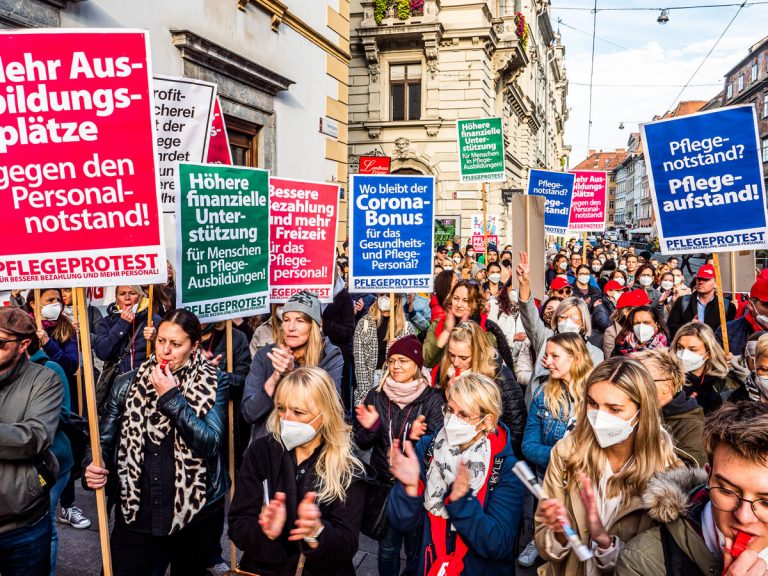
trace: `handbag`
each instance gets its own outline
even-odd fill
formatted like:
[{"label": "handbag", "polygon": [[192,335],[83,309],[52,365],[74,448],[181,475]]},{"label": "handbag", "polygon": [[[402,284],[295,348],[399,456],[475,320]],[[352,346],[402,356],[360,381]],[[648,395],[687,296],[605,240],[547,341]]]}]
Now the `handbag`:
[{"label": "handbag", "polygon": [[89,444],[90,436],[87,420],[75,413],[70,413],[68,422],[62,422],[61,429],[70,441],[74,464],[71,473],[71,477],[76,480],[82,476],[83,468],[82,464]]},{"label": "handbag", "polygon": [[115,378],[120,374],[119,369],[120,364],[125,356],[134,345],[138,330],[136,330],[131,338],[121,352],[117,359],[108,361],[104,363],[101,373],[95,385],[95,393],[97,410],[98,414],[102,414],[110,391],[114,383]]},{"label": "handbag", "polygon": [[394,482],[388,478],[383,478],[370,466],[366,464],[365,493],[364,508],[360,531],[365,535],[375,540],[381,540],[386,533],[388,526],[386,511],[389,494]]}]

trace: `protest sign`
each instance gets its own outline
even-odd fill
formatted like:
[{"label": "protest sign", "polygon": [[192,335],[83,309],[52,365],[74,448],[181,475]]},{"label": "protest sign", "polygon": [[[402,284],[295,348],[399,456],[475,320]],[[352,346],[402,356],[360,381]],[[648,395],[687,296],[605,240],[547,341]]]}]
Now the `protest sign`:
[{"label": "protest sign", "polygon": [[527,188],[527,194],[532,195],[544,196],[546,200],[545,207],[545,226],[547,234],[562,235],[566,233],[568,226],[575,176],[569,173],[531,169],[529,173]]},{"label": "protest sign", "polygon": [[8,30],[0,32],[0,220],[6,239],[0,252],[0,287],[30,286],[44,287],[94,286],[119,283],[138,284],[165,282],[166,270],[159,206],[151,91],[151,69],[148,33],[141,31]]},{"label": "protest sign", "polygon": [[336,236],[338,217],[339,185],[322,183],[270,178],[270,284],[270,302],[285,302],[293,295],[303,290],[309,290],[317,294],[322,302],[331,302],[333,298]]},{"label": "protest sign", "polygon": [[359,174],[389,174],[391,166],[391,158],[387,156],[360,156],[359,161]]},{"label": "protest sign", "polygon": [[[546,264],[545,207],[546,200],[540,196],[514,195],[511,199],[511,211],[512,245],[517,248],[512,251],[512,263],[511,270],[514,271],[520,262],[519,254],[521,250],[525,250],[528,254],[529,261],[532,269]],[[533,294],[546,294],[545,274],[530,274],[531,290]]]},{"label": "protest sign", "polygon": [[204,162],[207,155],[209,133],[216,95],[216,85],[195,79],[155,76],[154,81],[154,106],[156,123],[158,158],[160,178],[159,183],[164,213],[174,213],[176,200],[175,177],[176,166],[180,162]]},{"label": "protest sign", "polygon": [[503,126],[501,118],[486,118],[473,120],[457,120],[460,168],[460,182],[479,182],[506,181],[505,168]]},{"label": "protest sign", "polygon": [[458,235],[459,237],[461,228],[460,223],[461,221],[460,216],[444,216],[435,218],[434,242],[436,247],[445,246],[446,242],[453,241]]},{"label": "protest sign", "polygon": [[768,244],[765,193],[758,129],[753,105],[748,104],[709,111],[640,125],[653,206],[656,215],[661,254],[697,253],[765,248]]},{"label": "protest sign", "polygon": [[177,306],[189,309],[203,322],[211,322],[264,313],[269,309],[268,295],[269,181],[268,171],[250,168],[205,164],[179,163],[177,175],[177,188],[180,194],[176,215],[177,227]]},{"label": "protest sign", "polygon": [[571,207],[568,227],[570,231],[589,232],[604,232],[605,228],[608,180],[606,172],[596,171],[572,171],[575,177]]},{"label": "protest sign", "polygon": [[428,292],[432,290],[433,274],[434,176],[393,176],[351,175],[349,229],[350,235],[349,292]]},{"label": "protest sign", "polygon": [[206,163],[232,165],[232,156],[222,110],[218,96],[215,100],[214,108],[209,135],[208,149],[206,159]]}]

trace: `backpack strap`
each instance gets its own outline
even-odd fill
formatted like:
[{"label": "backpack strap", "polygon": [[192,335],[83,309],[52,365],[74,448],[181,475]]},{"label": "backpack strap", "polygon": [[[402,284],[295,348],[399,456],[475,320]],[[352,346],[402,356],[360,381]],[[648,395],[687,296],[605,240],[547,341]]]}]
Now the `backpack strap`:
[{"label": "backpack strap", "polygon": [[666,525],[662,523],[660,526],[660,533],[665,566],[667,576],[704,576],[697,566],[680,547],[672,536]]}]

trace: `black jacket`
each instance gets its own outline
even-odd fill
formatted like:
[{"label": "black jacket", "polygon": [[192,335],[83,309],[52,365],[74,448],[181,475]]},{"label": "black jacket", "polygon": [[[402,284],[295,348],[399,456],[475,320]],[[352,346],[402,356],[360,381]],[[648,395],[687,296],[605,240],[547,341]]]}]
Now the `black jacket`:
[{"label": "black jacket", "polygon": [[[172,420],[175,433],[180,435],[195,455],[206,459],[206,503],[201,513],[208,509],[221,504],[229,486],[225,447],[227,436],[227,416],[229,384],[229,376],[219,370],[215,404],[209,412],[202,417],[198,417],[187,403],[179,388],[175,388],[165,393],[158,401],[158,409]],[[104,412],[100,418],[100,440],[104,467],[111,472],[108,477],[107,493],[111,499],[119,498],[119,491],[117,469],[117,459],[121,433],[120,424],[135,373],[131,372],[117,376],[111,389]],[[86,463],[90,463],[92,454],[88,453],[86,457]]]},{"label": "black jacket", "polygon": [[[667,322],[670,333],[670,338],[673,339],[679,328],[683,325],[692,321],[697,314],[697,302],[696,291],[690,295],[682,296],[677,299],[671,308]],[[705,313],[705,317],[703,320],[713,331],[717,331],[720,325],[720,320],[718,304],[718,295],[706,304]],[[735,318],[736,308],[733,303],[726,299],[725,307],[727,323]]]},{"label": "black jacket", "polygon": [[527,419],[527,411],[524,399],[524,394],[513,373],[506,365],[501,364],[495,380],[500,389],[502,402],[502,414],[500,420],[510,431],[510,442],[516,457],[521,460],[523,459],[521,447]]},{"label": "black jacket", "polygon": [[362,451],[372,448],[370,463],[376,470],[380,478],[392,479],[389,469],[389,462],[388,453],[391,446],[391,440],[397,438],[403,441],[403,436],[408,437],[410,430],[410,424],[421,415],[426,416],[427,430],[426,435],[435,435],[443,426],[442,407],[445,401],[441,393],[435,388],[427,387],[417,399],[408,406],[401,408],[395,403],[390,401],[385,392],[374,389],[369,391],[364,401],[365,406],[371,405],[375,407],[379,415],[379,420],[371,430],[365,430],[355,418],[354,423],[355,442]]},{"label": "black jacket", "polygon": [[[108,309],[108,315],[101,320],[96,327],[96,341],[94,345],[94,353],[101,360],[106,362],[120,359],[117,373],[125,373],[138,368],[146,359],[146,341],[143,334],[143,330],[147,324],[147,310],[137,313],[132,324],[121,318],[120,311],[112,304]],[[153,318],[153,326],[157,327],[163,318],[155,314]],[[131,360],[131,351],[133,351],[133,364]]]},{"label": "black jacket", "polygon": [[602,297],[600,305],[594,307],[592,313],[592,330],[602,333],[612,324],[610,317],[616,309],[616,305],[607,295]]},{"label": "black jacket", "polygon": [[345,361],[349,361],[352,353],[352,340],[356,324],[355,319],[354,303],[347,289],[346,287],[334,297],[333,301],[326,306],[322,314],[323,327],[323,334],[329,338],[330,342],[336,346],[342,351]]},{"label": "black jacket", "polygon": [[225,330],[213,330],[211,338],[207,340],[203,340],[200,345],[202,350],[211,352],[213,358],[221,354],[221,359],[218,367],[223,372],[227,372],[229,376],[229,385],[231,390],[238,389],[241,395],[250,366],[251,361],[251,357],[248,339],[244,333],[238,330],[233,329],[232,334],[233,362],[233,370],[228,372],[226,346],[226,334]]},{"label": "black jacket", "polygon": [[581,290],[576,283],[573,283],[572,290],[573,296],[580,298],[585,301],[590,311],[593,309],[595,302],[601,299],[603,295],[599,288],[589,284],[586,291]]},{"label": "black jacket", "polygon": [[[353,558],[358,549],[358,537],[364,502],[364,483],[361,478],[354,480],[348,489],[344,502],[337,500],[327,504],[318,504],[324,528],[318,538],[318,547],[314,550],[303,542],[288,541],[290,530],[294,528],[299,503],[307,492],[316,491],[318,485],[315,470],[319,449],[301,465],[297,465],[293,451],[288,452],[271,434],[255,440],[247,450],[242,468],[238,476],[235,493],[229,512],[229,537],[244,554],[239,565],[242,570],[264,576],[294,576],[301,552],[306,558],[303,575],[308,576],[354,576]],[[284,492],[287,519],[281,536],[274,540],[267,539],[257,522],[264,502],[264,483],[266,479],[269,499],[277,492]]]}]

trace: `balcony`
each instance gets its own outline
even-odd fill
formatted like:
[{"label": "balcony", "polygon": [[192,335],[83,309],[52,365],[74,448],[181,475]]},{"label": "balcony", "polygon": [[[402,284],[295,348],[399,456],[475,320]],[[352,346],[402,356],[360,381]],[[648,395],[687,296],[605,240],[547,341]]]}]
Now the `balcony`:
[{"label": "balcony", "polygon": [[407,32],[410,27],[438,22],[438,14],[440,10],[440,0],[412,0],[403,4],[386,0],[363,0],[361,4],[363,11],[363,19],[360,25],[360,32],[366,29],[377,29],[381,30],[396,29]]}]

